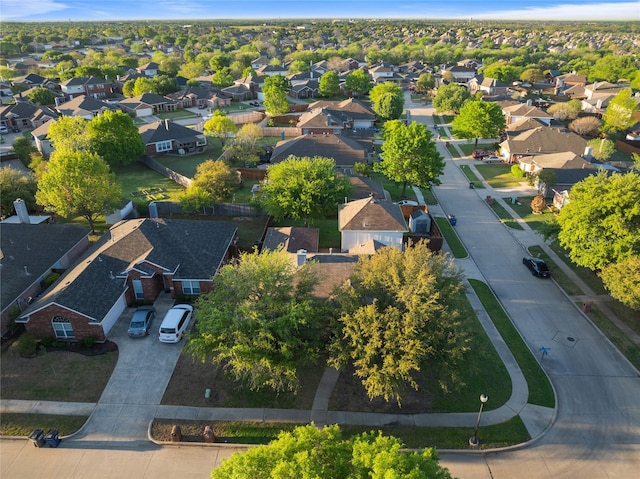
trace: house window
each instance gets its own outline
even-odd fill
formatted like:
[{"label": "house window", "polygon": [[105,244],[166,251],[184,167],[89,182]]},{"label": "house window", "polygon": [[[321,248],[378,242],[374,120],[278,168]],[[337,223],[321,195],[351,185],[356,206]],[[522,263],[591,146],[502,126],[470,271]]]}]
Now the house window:
[{"label": "house window", "polygon": [[166,141],[156,143],[156,151],[159,152],[169,151],[172,150],[172,143],[171,139]]},{"label": "house window", "polygon": [[183,294],[188,295],[198,295],[201,293],[199,281],[192,281],[186,280],[188,281],[182,281],[183,290]]},{"label": "house window", "polygon": [[70,320],[60,316],[55,316],[52,321],[54,332],[56,338],[66,339],[70,339],[75,338],[75,335]]}]

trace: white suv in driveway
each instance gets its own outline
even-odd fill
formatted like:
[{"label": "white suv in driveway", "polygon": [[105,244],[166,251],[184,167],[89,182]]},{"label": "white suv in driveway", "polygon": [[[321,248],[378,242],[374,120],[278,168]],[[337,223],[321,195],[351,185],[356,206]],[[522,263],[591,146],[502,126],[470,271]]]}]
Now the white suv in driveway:
[{"label": "white suv in driveway", "polygon": [[172,307],[165,316],[160,326],[159,333],[159,341],[166,343],[176,343],[181,340],[184,332],[187,328],[193,313],[193,306],[186,304],[180,304]]}]

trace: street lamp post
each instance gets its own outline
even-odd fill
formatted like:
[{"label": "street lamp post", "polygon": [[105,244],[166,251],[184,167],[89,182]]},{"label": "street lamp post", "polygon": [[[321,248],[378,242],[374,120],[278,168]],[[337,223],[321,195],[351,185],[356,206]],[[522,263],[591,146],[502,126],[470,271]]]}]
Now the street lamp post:
[{"label": "street lamp post", "polygon": [[488,401],[488,396],[484,394],[481,394],[480,399],[480,407],[478,416],[476,424],[473,435],[469,440],[469,445],[474,446],[479,446],[479,441],[477,437],[477,433],[479,426],[483,409],[484,404]]}]

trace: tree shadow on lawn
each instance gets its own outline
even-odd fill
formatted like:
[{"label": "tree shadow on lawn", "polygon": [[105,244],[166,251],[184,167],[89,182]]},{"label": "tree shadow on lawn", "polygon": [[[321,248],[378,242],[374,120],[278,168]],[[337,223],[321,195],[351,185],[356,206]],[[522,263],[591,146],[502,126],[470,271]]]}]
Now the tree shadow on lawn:
[{"label": "tree shadow on lawn", "polygon": [[[300,382],[300,387],[297,393],[287,392],[277,393],[268,388],[258,391],[252,391],[241,382],[236,380],[226,373],[222,367],[215,365],[210,362],[204,363],[183,352],[178,361],[161,403],[165,405],[180,405],[196,407],[264,408],[295,409],[311,410],[317,387],[326,366],[326,358],[320,358],[316,363],[301,365],[298,370],[298,375]],[[205,392],[207,388],[211,389],[210,399],[205,397]]]}]

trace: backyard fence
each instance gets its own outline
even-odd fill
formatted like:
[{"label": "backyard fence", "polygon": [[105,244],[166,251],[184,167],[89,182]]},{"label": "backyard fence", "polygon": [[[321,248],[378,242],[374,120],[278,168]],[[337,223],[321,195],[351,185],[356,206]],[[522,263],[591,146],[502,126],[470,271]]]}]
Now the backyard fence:
[{"label": "backyard fence", "polygon": [[182,175],[163,165],[157,161],[147,156],[143,156],[140,161],[153,170],[170,179],[184,187],[188,187],[192,184],[192,179]]},{"label": "backyard fence", "polygon": [[[247,216],[267,216],[267,213],[258,209],[254,206],[249,204],[223,203],[216,203],[199,209],[199,215],[206,216],[228,216],[232,217]],[[182,208],[179,203],[169,202],[153,202],[149,204],[149,213],[151,218],[169,217],[173,215],[180,215],[184,214]]]}]

